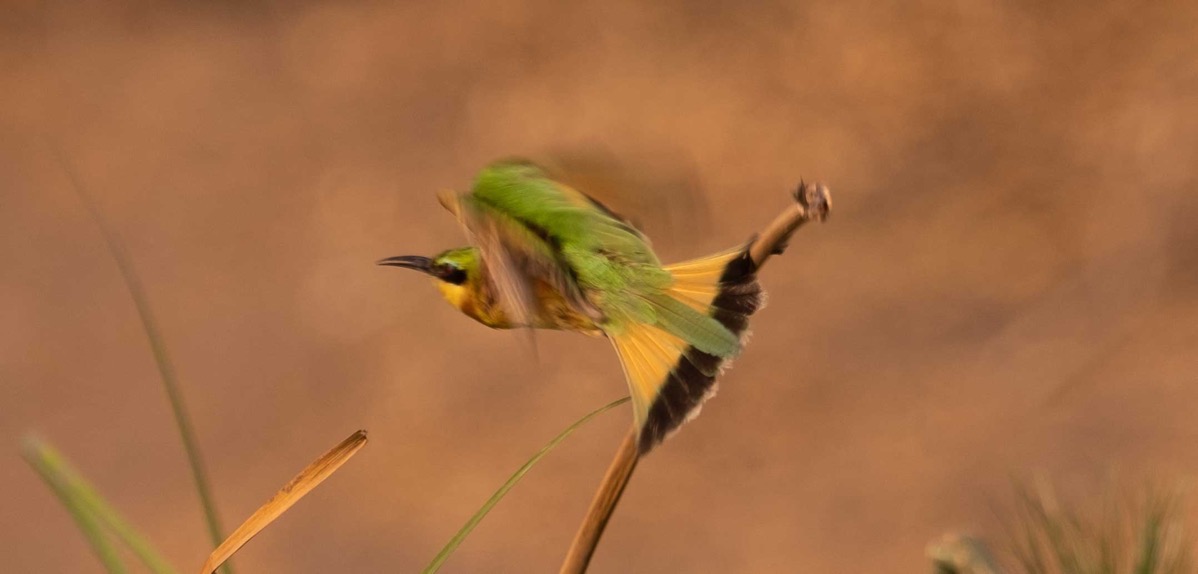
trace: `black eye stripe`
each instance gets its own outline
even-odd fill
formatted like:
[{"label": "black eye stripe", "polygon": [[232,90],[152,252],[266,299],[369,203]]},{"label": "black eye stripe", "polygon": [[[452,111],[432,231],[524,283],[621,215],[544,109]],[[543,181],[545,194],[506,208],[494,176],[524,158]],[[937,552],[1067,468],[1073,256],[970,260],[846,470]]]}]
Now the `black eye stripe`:
[{"label": "black eye stripe", "polygon": [[433,274],[440,279],[448,283],[459,285],[465,282],[467,275],[465,271],[459,268],[449,265],[441,264],[435,266],[433,270]]}]

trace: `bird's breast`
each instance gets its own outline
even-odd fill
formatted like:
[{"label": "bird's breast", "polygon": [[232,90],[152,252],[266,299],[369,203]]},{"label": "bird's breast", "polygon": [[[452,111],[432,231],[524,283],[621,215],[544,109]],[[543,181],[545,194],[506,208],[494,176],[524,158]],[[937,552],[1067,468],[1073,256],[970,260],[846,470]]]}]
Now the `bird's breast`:
[{"label": "bird's breast", "polygon": [[597,334],[601,332],[599,326],[593,318],[581,312],[561,293],[555,288],[547,283],[537,282],[535,292],[539,304],[536,316],[534,327],[542,328],[583,332],[589,334]]},{"label": "bird's breast", "polygon": [[597,335],[601,333],[599,325],[590,317],[580,312],[554,287],[546,282],[536,281],[534,285],[534,304],[532,325],[515,325],[489,289],[471,288],[466,285],[456,285],[439,282],[438,287],[445,300],[464,314],[489,327],[499,329],[531,326],[535,328],[574,331]]}]

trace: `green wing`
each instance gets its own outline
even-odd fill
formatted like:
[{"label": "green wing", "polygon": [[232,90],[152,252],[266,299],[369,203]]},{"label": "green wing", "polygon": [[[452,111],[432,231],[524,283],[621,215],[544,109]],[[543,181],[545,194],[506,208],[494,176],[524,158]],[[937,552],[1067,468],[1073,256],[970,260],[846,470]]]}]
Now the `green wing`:
[{"label": "green wing", "polygon": [[708,352],[727,357],[739,350],[739,339],[713,319],[671,299],[664,292],[674,280],[662,266],[646,240],[635,228],[584,194],[548,177],[539,167],[523,161],[503,161],[484,168],[477,177],[471,193],[458,198],[456,211],[483,257],[489,278],[509,315],[526,321],[534,306],[532,286],[534,278],[556,286],[577,310],[595,318],[607,332],[617,334],[630,325],[641,323],[657,325]]},{"label": "green wing", "polygon": [[526,226],[561,249],[572,248],[581,251],[617,253],[635,263],[660,269],[661,265],[642,234],[602,204],[586,195],[549,177],[540,167],[527,162],[514,160],[495,163],[482,170],[476,179],[470,199],[476,203],[503,214]]}]

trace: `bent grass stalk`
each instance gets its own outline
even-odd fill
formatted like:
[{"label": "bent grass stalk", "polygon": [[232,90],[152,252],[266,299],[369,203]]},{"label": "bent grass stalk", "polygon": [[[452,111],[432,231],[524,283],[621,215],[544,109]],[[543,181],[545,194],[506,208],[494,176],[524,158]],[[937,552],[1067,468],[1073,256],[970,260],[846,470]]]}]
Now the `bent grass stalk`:
[{"label": "bent grass stalk", "polygon": [[568,437],[572,433],[595,417],[630,400],[630,397],[623,397],[593,411],[584,416],[569,426],[544,446],[518,469],[470,518],[439,552],[422,572],[426,574],[434,574],[441,567],[489,512],[539,461]]},{"label": "bent grass stalk", "polygon": [[[119,540],[154,574],[175,574],[176,570],[82,477],[56,449],[36,437],[30,436],[23,441],[22,455],[68,510],[108,574],[124,574],[128,571],[118,552],[105,533],[105,528]],[[249,541],[339,469],[367,443],[366,432],[360,429],[312,463],[285,485],[266,503],[254,513],[210,554],[203,567],[203,574],[212,574]]]},{"label": "bent grass stalk", "polygon": [[98,520],[82,503],[56,463],[56,457],[49,455],[27,440],[23,450],[23,456],[51,489],[71,515],[79,529],[91,546],[105,570],[111,574],[124,574],[127,570],[116,550],[106,537]]},{"label": "bent grass stalk", "polygon": [[[214,547],[220,544],[224,537],[206,470],[191,421],[185,406],[183,395],[163,338],[148,302],[148,298],[132,263],[115,231],[109,227],[98,207],[86,192],[80,180],[61,151],[56,149],[58,158],[78,197],[89,213],[99,230],[109,253],[118,267],[138,314],[155,360],[189,464],[194,483],[202,508],[208,533]],[[224,566],[224,574],[233,574],[231,563]]]},{"label": "bent grass stalk", "polygon": [[109,572],[126,572],[125,567],[105,534],[106,529],[129,548],[132,553],[154,574],[174,574],[175,571],[141,534],[136,531],[71,465],[66,458],[50,445],[34,436],[24,438],[22,449],[22,456],[54,492],[72,515],[80,529],[93,547],[102,563]]}]

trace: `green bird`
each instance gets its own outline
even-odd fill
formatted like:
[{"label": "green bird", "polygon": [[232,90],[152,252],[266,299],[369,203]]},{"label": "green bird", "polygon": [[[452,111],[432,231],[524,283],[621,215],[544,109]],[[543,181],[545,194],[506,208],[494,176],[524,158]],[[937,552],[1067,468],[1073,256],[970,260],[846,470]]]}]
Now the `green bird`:
[{"label": "green bird", "polygon": [[486,326],[499,329],[528,328],[566,330],[607,337],[614,345],[629,385],[642,455],[650,450],[695,415],[714,391],[717,374],[740,352],[749,317],[763,305],[763,295],[747,245],[673,265],[662,265],[642,233],[600,202],[554,178],[533,163],[511,160],[493,163],[480,171],[469,194],[442,193],[440,202],[460,220],[471,246],[448,250],[434,257],[400,256],[383,259],[377,264],[418,270],[431,276],[445,299],[458,310]]}]

